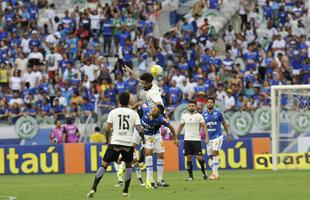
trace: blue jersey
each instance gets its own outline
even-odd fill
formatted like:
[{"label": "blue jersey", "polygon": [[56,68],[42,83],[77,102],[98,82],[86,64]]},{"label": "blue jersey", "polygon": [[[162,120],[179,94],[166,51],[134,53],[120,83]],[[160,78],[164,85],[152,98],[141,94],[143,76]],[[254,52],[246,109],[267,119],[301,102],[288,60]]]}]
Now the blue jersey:
[{"label": "blue jersey", "polygon": [[158,133],[159,133],[159,128],[163,125],[168,127],[169,126],[169,122],[161,115],[158,117],[154,119],[150,119],[149,116],[149,112],[153,109],[145,105],[140,108],[140,113],[142,114],[141,121],[141,125],[143,126],[144,130],[144,134],[147,135],[154,135]]},{"label": "blue jersey", "polygon": [[202,114],[204,118],[208,131],[208,135],[210,140],[217,138],[221,136],[222,136],[222,131],[221,124],[224,120],[224,118],[222,114],[219,110],[215,109],[214,109],[210,112],[206,111]]},{"label": "blue jersey", "polygon": [[102,32],[104,36],[112,36],[112,19],[108,18],[109,19],[104,20],[102,26]]},{"label": "blue jersey", "polygon": [[131,94],[136,95],[137,93],[137,86],[139,82],[138,80],[134,79],[128,79],[126,82],[126,87]]},{"label": "blue jersey", "polygon": [[126,82],[122,81],[118,81],[118,83],[117,81],[115,85],[116,87],[117,94],[122,94],[120,93],[126,92],[127,88],[126,87]]}]

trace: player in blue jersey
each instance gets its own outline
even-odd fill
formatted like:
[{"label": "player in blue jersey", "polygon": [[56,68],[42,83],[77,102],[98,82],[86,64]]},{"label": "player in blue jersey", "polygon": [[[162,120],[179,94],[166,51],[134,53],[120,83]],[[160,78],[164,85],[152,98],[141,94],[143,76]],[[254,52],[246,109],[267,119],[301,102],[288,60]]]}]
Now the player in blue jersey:
[{"label": "player in blue jersey", "polygon": [[207,104],[208,110],[206,111],[202,114],[204,118],[208,130],[208,134],[206,136],[207,152],[212,161],[212,174],[209,179],[214,180],[219,179],[218,169],[219,165],[219,151],[222,145],[223,139],[221,124],[223,124],[224,128],[226,132],[226,139],[228,143],[231,139],[229,133],[228,127],[220,110],[214,109],[215,99],[212,97],[208,97],[207,102]]},{"label": "player in blue jersey", "polygon": [[153,156],[152,158],[153,153],[157,153],[157,171],[158,181],[157,186],[168,187],[169,185],[163,180],[164,164],[164,148],[161,135],[159,130],[162,125],[168,127],[173,135],[174,142],[178,147],[178,142],[175,130],[171,123],[163,117],[164,107],[158,103],[155,107],[150,107],[146,104],[143,104],[138,110],[141,120],[141,125],[144,127],[145,143],[144,147],[145,151],[145,159],[147,175],[146,182],[146,189],[155,189],[156,187],[153,177]]}]

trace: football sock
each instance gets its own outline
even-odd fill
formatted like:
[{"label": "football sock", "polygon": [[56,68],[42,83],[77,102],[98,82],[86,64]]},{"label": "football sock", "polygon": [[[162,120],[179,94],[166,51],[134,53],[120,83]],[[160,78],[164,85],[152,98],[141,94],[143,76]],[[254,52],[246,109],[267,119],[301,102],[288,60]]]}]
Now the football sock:
[{"label": "football sock", "polygon": [[92,188],[95,192],[97,189],[97,187],[99,183],[106,171],[106,168],[102,166],[97,170],[97,171],[94,182]]},{"label": "football sock", "polygon": [[144,150],[144,148],[142,148],[140,152],[140,156],[138,162],[139,163],[143,163],[145,159]]},{"label": "football sock", "polygon": [[152,156],[146,156],[145,159],[146,163],[147,179],[148,180],[152,183],[153,181],[154,183],[153,174],[153,160]]},{"label": "football sock", "polygon": [[205,164],[204,160],[202,159],[197,161],[199,162],[201,169],[201,171],[205,177],[206,174],[205,169],[204,163]]},{"label": "football sock", "polygon": [[157,172],[158,182],[161,182],[163,180],[164,166],[164,159],[157,159]]},{"label": "football sock", "polygon": [[192,161],[187,161],[187,168],[188,174],[190,178],[193,178],[193,166]]},{"label": "football sock", "polygon": [[213,174],[218,175],[219,160],[219,156],[213,156],[212,165]]},{"label": "football sock", "polygon": [[139,166],[136,166],[135,169],[136,175],[138,179],[141,178],[142,178],[141,170]]},{"label": "football sock", "polygon": [[128,193],[128,189],[131,181],[132,172],[132,168],[131,166],[127,168],[126,167],[125,176],[125,182],[124,186],[123,193]]},{"label": "football sock", "polygon": [[118,175],[118,173],[121,168],[121,164],[117,164],[115,161],[115,168],[118,181],[121,182],[123,181],[122,177]]}]

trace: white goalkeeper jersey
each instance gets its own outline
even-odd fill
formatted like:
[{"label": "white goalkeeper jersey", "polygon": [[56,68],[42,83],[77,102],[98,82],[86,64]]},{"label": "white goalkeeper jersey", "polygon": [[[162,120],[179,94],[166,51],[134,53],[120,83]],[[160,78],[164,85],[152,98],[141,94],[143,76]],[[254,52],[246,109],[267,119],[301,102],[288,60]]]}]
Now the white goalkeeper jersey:
[{"label": "white goalkeeper jersey", "polygon": [[135,126],[140,125],[140,118],[138,114],[133,110],[129,108],[120,107],[122,108],[117,108],[112,110],[109,114],[108,117],[107,122],[112,124],[112,129],[111,144],[127,146],[133,146],[133,135]]},{"label": "white goalkeeper jersey", "polygon": [[189,113],[185,113],[181,118],[180,124],[184,124],[185,131],[184,140],[189,141],[201,141],[200,130],[200,124],[205,124],[204,119],[202,115],[198,113],[191,114]]}]

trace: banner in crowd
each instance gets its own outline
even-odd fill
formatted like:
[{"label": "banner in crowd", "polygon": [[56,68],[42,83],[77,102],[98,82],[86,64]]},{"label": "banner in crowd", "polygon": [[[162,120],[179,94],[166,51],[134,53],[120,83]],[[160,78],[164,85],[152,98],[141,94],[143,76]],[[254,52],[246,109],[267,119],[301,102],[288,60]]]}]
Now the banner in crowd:
[{"label": "banner in crowd", "polygon": [[[80,143],[75,144],[49,145],[0,146],[0,175],[29,174],[73,174],[94,173],[101,164],[103,156],[107,148],[107,145],[100,144]],[[253,169],[253,160],[254,154],[270,153],[269,138],[257,138],[253,139],[238,140],[223,144],[223,148],[220,152],[221,162],[220,169]],[[176,171],[185,169],[185,160],[183,154],[183,141],[180,141],[179,149],[172,141],[164,141],[165,151],[165,171]],[[115,171],[114,165],[111,165],[107,171]],[[203,144],[203,148],[205,148],[205,144]],[[156,159],[154,159],[154,163],[156,163]],[[206,165],[209,169],[209,164]],[[197,170],[197,165],[194,166]]]}]

